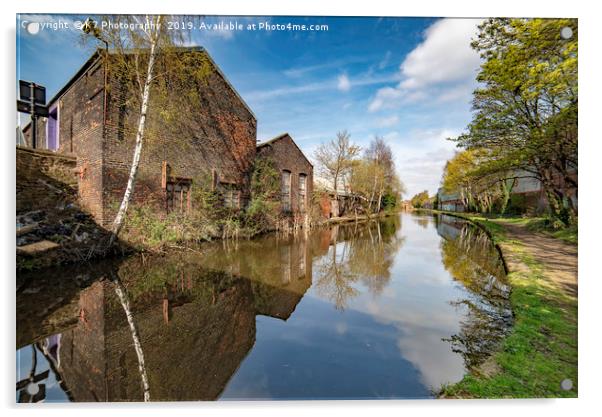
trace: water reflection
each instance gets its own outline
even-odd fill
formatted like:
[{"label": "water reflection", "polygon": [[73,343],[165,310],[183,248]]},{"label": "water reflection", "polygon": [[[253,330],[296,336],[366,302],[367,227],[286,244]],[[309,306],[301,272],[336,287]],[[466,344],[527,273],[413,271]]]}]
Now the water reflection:
[{"label": "water reflection", "polygon": [[449,338],[455,350],[463,355],[468,369],[480,365],[509,329],[512,322],[512,316],[509,300],[510,287],[506,284],[504,267],[497,254],[496,249],[483,231],[455,217],[439,215],[437,225],[438,232],[444,239],[441,243],[443,263],[454,279],[461,283],[468,291],[465,298],[455,301],[454,304],[468,309],[467,316],[461,321],[462,326],[460,332]]},{"label": "water reflection", "polygon": [[478,364],[495,344],[508,324],[507,293],[499,258],[480,231],[458,220],[404,215],[381,222],[336,226],[290,237],[272,236],[227,245],[221,242],[204,245],[197,250],[160,257],[140,256],[83,267],[68,267],[19,276],[17,297],[18,401],[135,401],[291,398],[424,398],[442,383],[459,380],[467,369]]},{"label": "water reflection", "polygon": [[367,288],[370,293],[376,296],[380,295],[388,284],[391,278],[390,270],[396,254],[402,245],[404,238],[395,234],[400,225],[399,217],[386,222],[371,222],[365,225],[341,226],[335,226],[325,234],[331,236],[327,253],[317,261],[318,274],[315,286],[318,293],[332,302],[338,310],[344,310],[349,299],[359,295],[359,290],[353,286],[360,282]]}]

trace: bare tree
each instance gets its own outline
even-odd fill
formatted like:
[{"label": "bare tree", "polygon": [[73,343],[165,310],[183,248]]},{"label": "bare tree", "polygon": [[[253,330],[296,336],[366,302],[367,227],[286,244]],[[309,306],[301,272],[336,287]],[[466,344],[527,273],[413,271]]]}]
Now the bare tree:
[{"label": "bare tree", "polygon": [[345,130],[336,134],[336,138],[326,143],[321,144],[314,152],[314,158],[317,163],[317,167],[322,174],[332,180],[335,196],[338,200],[338,188],[339,182],[350,170],[353,162],[359,154],[361,148],[350,141],[350,134]]},{"label": "bare tree", "polygon": [[395,171],[395,166],[392,151],[390,147],[385,141],[383,137],[375,136],[364,153],[364,158],[369,161],[374,165],[373,173],[372,190],[370,198],[370,209],[376,197],[376,212],[380,212],[382,198],[387,186],[391,187],[395,184],[399,183]]}]

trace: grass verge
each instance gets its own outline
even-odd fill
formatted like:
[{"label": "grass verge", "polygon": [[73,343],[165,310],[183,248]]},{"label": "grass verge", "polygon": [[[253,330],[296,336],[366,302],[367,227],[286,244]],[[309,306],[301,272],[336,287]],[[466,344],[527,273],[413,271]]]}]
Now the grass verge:
[{"label": "grass verge", "polygon": [[541,217],[537,217],[535,218],[517,218],[507,219],[501,218],[497,221],[510,224],[523,225],[530,231],[542,233],[569,243],[577,245],[578,241],[578,229],[577,225],[565,227],[554,228],[553,224],[549,218]]},{"label": "grass verge", "polygon": [[577,245],[578,241],[578,229],[577,225],[565,226],[554,221],[548,217],[519,217],[495,215],[480,216],[464,214],[459,217],[463,217],[482,222],[493,220],[498,223],[523,226],[530,231],[544,234],[564,241],[573,244]]},{"label": "grass verge", "polygon": [[[495,243],[499,244],[505,257],[514,257],[513,265],[520,265],[509,270],[508,279],[512,287],[511,301],[515,322],[512,332],[502,343],[499,350],[487,361],[487,369],[474,369],[456,384],[444,386],[438,395],[444,398],[508,398],[577,397],[578,390],[577,381],[578,348],[577,343],[577,299],[566,294],[544,276],[544,266],[526,252],[519,241],[509,240],[504,232],[504,226],[490,221],[483,217],[461,215],[483,227],[491,234]],[[569,379],[572,383],[571,389],[563,389],[562,382]]]}]

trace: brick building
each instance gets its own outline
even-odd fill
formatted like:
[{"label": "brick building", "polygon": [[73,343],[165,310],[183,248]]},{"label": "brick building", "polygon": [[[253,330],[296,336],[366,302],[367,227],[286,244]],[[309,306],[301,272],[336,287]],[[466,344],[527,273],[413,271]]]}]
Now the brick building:
[{"label": "brick building", "polygon": [[[176,210],[185,211],[190,209],[192,187],[209,188],[220,192],[224,205],[234,208],[243,208],[249,196],[250,171],[256,152],[256,117],[205,50],[197,47],[179,49],[177,53],[183,64],[185,75],[202,72],[202,79],[187,77],[163,69],[159,60],[155,71],[163,74],[162,82],[170,87],[158,92],[155,86],[151,91],[144,145],[133,199],[135,203],[151,205],[165,212]],[[105,61],[103,52],[97,50],[84,64],[71,79],[49,102],[49,117],[37,119],[37,147],[75,156],[77,160],[78,187],[81,203],[101,224],[106,225],[112,221],[126,186],[132,160],[139,109],[127,79],[115,68],[119,58],[111,53]],[[177,111],[166,114],[165,103],[177,103]],[[24,129],[25,138],[31,138],[31,124]],[[194,93],[190,98],[181,94],[186,91]]]},{"label": "brick building", "polygon": [[281,179],[281,206],[284,213],[290,214],[294,217],[301,218],[310,211],[311,198],[313,191],[313,166],[288,133],[284,133],[268,141],[262,143],[257,146],[257,156],[271,159],[280,173]]}]

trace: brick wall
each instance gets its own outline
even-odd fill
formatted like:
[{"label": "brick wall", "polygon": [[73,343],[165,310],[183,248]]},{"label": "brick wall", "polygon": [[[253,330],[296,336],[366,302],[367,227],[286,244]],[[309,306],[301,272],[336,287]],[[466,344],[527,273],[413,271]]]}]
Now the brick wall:
[{"label": "brick wall", "polygon": [[103,179],[102,175],[103,155],[102,151],[103,132],[104,78],[104,66],[99,59],[85,73],[60,99],[59,106],[60,131],[59,152],[77,154],[79,173],[79,193],[81,204],[85,208],[98,219],[102,218],[104,209],[102,198]]},{"label": "brick wall", "polygon": [[65,156],[42,150],[34,150],[17,146],[16,151],[16,214],[37,210],[47,210],[54,209],[58,205],[73,202],[77,199],[77,180],[74,172],[76,165],[76,159],[71,156]]},{"label": "brick wall", "polygon": [[313,190],[313,167],[288,134],[279,138],[261,145],[258,148],[258,157],[270,157],[274,162],[278,170],[281,174],[285,171],[291,172],[291,206],[293,215],[299,215],[299,181],[300,175],[306,175],[306,202],[305,200],[306,213],[309,209]]},{"label": "brick wall", "polygon": [[[169,94],[178,94],[181,89],[175,88],[173,92],[167,91],[167,98],[154,88],[151,93],[144,147],[140,163],[133,202],[164,208],[165,193],[161,186],[163,160],[169,164],[172,176],[193,179],[192,187],[210,187],[214,171],[219,181],[235,185],[242,193],[243,201],[248,198],[251,166],[255,156],[256,134],[256,120],[221,75],[201,51],[190,51],[186,54],[195,54],[200,64],[207,63],[209,72],[196,86],[199,102],[189,102]],[[129,94],[118,76],[110,77],[106,138],[104,142],[104,167],[103,171],[104,199],[103,221],[108,222],[113,218],[126,186],[135,144],[135,135],[138,119],[138,105],[127,105]],[[165,123],[162,113],[168,109],[173,112],[173,102],[178,102],[178,111],[170,115],[171,123]],[[161,104],[167,100],[170,107]],[[177,84],[177,78],[169,81]]]},{"label": "brick wall", "polygon": [[[36,149],[47,149],[46,136],[46,118],[38,117],[36,124],[37,129],[36,132]],[[23,128],[23,133],[28,145],[28,146],[32,147],[32,127],[31,122]]]},{"label": "brick wall", "polygon": [[[207,69],[207,73],[194,87],[198,93],[198,101],[189,101],[180,97],[182,84],[162,94],[155,87],[151,92],[144,145],[133,199],[134,203],[154,205],[164,213],[165,192],[162,188],[162,165],[165,160],[169,165],[173,176],[193,179],[193,187],[211,186],[214,174],[221,183],[232,184],[241,191],[242,205],[249,197],[250,172],[256,151],[256,120],[204,51],[188,50],[183,52],[187,58],[186,70],[195,70],[195,63]],[[115,70],[107,74],[105,87],[105,65],[100,57],[92,57],[58,99],[59,113],[59,153],[77,155],[81,204],[103,225],[108,225],[113,219],[126,187],[132,160],[140,105],[132,91],[120,78]],[[39,117],[37,125],[38,147],[46,148],[46,120]],[[165,123],[165,103],[177,103],[177,111],[171,114],[171,123]],[[164,75],[174,85],[182,82],[180,73],[176,76]],[[30,144],[31,127],[27,127],[23,132]]]}]

